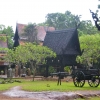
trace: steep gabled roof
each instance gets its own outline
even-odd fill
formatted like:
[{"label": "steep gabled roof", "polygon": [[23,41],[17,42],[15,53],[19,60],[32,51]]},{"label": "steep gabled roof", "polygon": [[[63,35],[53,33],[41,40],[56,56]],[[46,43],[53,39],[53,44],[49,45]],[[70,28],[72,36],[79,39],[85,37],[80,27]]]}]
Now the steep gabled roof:
[{"label": "steep gabled roof", "polygon": [[48,31],[45,37],[43,45],[48,47],[52,49],[53,51],[57,53],[57,55],[63,55],[61,54],[70,55],[77,55],[81,54],[80,45],[79,44],[78,33],[76,28],[72,28],[72,29],[61,30],[50,32]]},{"label": "steep gabled roof", "polygon": [[53,27],[41,26],[37,26],[36,28],[38,33],[37,36],[38,40],[43,41],[44,41],[45,35],[46,37],[46,32],[49,31],[54,31],[56,29]]},{"label": "steep gabled roof", "polygon": [[[45,35],[46,35],[46,31],[54,31],[56,29],[54,27],[40,26],[36,26],[37,32],[38,32],[37,37],[38,40],[43,41],[44,41]],[[18,32],[20,39],[27,39],[27,37],[23,36],[24,32],[24,27],[25,29],[26,24],[22,24],[18,23],[17,22]]]},{"label": "steep gabled roof", "polygon": [[26,25],[27,24],[23,24],[17,23],[18,30],[19,36],[23,34],[24,33],[24,29]]},{"label": "steep gabled roof", "polygon": [[15,47],[19,46],[19,39],[18,28],[16,24],[16,29],[14,37],[14,42],[13,47]]}]

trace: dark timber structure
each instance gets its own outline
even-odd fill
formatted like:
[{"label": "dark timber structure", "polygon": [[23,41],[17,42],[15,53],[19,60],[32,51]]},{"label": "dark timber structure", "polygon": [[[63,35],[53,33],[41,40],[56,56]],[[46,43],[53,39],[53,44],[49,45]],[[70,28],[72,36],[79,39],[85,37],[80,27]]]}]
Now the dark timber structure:
[{"label": "dark timber structure", "polygon": [[81,55],[82,53],[80,48],[80,44],[79,41],[77,28],[70,28],[72,29],[60,30],[50,32],[48,31],[45,37],[43,45],[48,47],[52,49],[55,53],[56,51],[57,57],[55,58],[48,58],[47,61],[47,68],[46,66],[47,75],[48,77],[48,66],[52,65],[53,66],[57,68],[57,72],[60,72],[58,71],[62,72],[64,71],[64,67],[67,66],[77,66],[77,64],[76,59],[77,55]]},{"label": "dark timber structure", "polygon": [[14,40],[13,38],[14,42],[13,47],[15,47],[19,46],[19,41],[18,28],[16,23],[16,29],[14,37]]}]

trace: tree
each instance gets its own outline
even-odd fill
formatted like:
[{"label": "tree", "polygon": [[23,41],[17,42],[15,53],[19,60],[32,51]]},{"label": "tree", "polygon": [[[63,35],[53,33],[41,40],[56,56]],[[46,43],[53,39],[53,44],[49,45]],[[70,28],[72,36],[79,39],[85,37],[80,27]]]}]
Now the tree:
[{"label": "tree", "polygon": [[33,73],[33,81],[34,79],[38,65],[41,64],[45,64],[46,62],[45,58],[46,59],[48,57],[56,57],[56,54],[50,49],[46,47],[38,45],[34,45],[31,43],[26,43],[24,46],[20,45],[18,47],[17,46],[15,50],[11,49],[13,50],[8,50],[6,57],[5,55],[5,59],[8,63],[9,61],[9,64],[15,63],[16,64],[19,66],[19,70],[20,69],[22,64],[24,67],[27,62],[28,62],[32,65],[31,66]]},{"label": "tree", "polygon": [[84,35],[80,36],[79,40],[80,38],[81,49],[84,49],[84,51],[82,55],[83,56],[78,56],[77,61],[81,63],[89,66],[94,64],[95,63],[99,63],[100,57],[100,35],[98,34],[94,34],[96,35]]},{"label": "tree", "polygon": [[15,64],[15,54],[13,49],[3,48],[1,49],[4,50],[6,54],[4,57],[4,61],[8,63],[9,65],[9,69],[14,62]]},{"label": "tree", "polygon": [[24,35],[27,36],[28,40],[28,42],[32,42],[30,43],[36,42],[37,44],[37,33],[36,24],[33,24],[32,23],[28,24],[26,27],[25,25],[24,32],[25,32]]},{"label": "tree", "polygon": [[2,32],[5,28],[5,25],[2,25],[1,23],[0,28],[0,34],[4,33]]},{"label": "tree", "polygon": [[5,25],[0,25],[0,34],[6,34],[7,36],[8,48],[12,48],[13,46],[13,42],[12,38],[14,37],[14,33],[12,27],[10,26],[9,25],[6,29]]},{"label": "tree", "polygon": [[80,22],[80,16],[71,14],[71,12],[70,11],[66,11],[63,15],[63,13],[55,13],[47,14],[46,19],[45,25],[46,23],[46,25],[55,27],[57,29],[63,29],[68,28],[77,27],[77,26]]},{"label": "tree", "polygon": [[80,36],[84,34],[87,34],[85,35],[89,34],[89,35],[98,33],[98,31],[95,26],[93,26],[91,21],[89,20],[85,20],[87,21],[81,21],[78,29],[79,35]]},{"label": "tree", "polygon": [[46,62],[46,60],[45,59],[49,57],[56,57],[56,54],[50,49],[44,46],[36,45],[31,44],[33,43],[30,43],[26,44],[27,49],[28,51],[27,50],[29,57],[30,58],[28,58],[31,65],[31,66],[33,73],[33,82],[34,80],[34,79],[38,65],[41,64],[45,64]]},{"label": "tree", "polygon": [[7,78],[10,78],[10,83],[12,78],[12,74],[13,73],[9,73],[9,70],[11,72],[11,65],[12,65],[14,61],[13,57],[14,59],[14,54],[12,50],[13,49],[4,48],[0,48],[0,52],[1,52],[6,55],[0,57],[0,61],[2,62],[2,61],[7,63],[8,65],[8,69],[9,67],[8,71]]},{"label": "tree", "polygon": [[14,61],[15,59],[15,64],[18,65],[19,72],[19,76],[21,76],[21,67],[24,67],[28,61],[30,56],[29,57],[28,51],[26,47],[27,46],[20,45],[16,47],[14,51],[14,56],[15,54],[14,58],[15,56]]},{"label": "tree", "polygon": [[43,23],[38,24],[40,25],[47,26],[55,27],[56,30],[59,30],[69,28],[78,28],[79,34],[79,36],[83,34],[93,34],[97,33],[97,28],[96,30],[95,26],[93,26],[91,21],[89,20],[84,21],[83,19],[81,22],[80,17],[81,19],[81,15],[75,15],[70,12],[71,11],[67,11],[64,13],[55,13],[47,14],[46,19],[47,20]]}]

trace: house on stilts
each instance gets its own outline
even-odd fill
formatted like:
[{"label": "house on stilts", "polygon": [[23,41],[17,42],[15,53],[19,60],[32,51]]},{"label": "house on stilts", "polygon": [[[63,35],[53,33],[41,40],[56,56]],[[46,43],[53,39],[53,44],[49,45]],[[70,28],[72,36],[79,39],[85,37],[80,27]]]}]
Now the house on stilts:
[{"label": "house on stilts", "polygon": [[57,68],[57,71],[64,71],[64,67],[67,66],[77,66],[76,58],[77,56],[82,54],[80,47],[80,45],[79,41],[77,28],[73,28],[69,29],[61,30],[51,31],[53,32],[47,31],[47,33],[44,40],[43,45],[48,47],[52,49],[57,55],[57,57],[55,58],[49,58],[47,59],[46,76],[48,76],[48,66],[52,66],[51,65],[56,68]]}]

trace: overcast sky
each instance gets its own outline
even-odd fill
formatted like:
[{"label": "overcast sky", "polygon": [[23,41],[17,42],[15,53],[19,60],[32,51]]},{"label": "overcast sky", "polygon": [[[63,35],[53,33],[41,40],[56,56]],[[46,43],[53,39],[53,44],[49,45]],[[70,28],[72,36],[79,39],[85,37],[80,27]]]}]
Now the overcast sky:
[{"label": "overcast sky", "polygon": [[90,9],[95,12],[97,9],[97,5],[99,4],[98,0],[0,0],[0,24],[2,24],[6,26],[12,26],[15,30],[16,22],[24,24],[27,24],[31,22],[32,23],[41,23],[45,21],[45,16],[49,13],[54,13],[58,12],[63,13],[68,10],[69,11],[73,14],[78,15],[82,15],[82,19],[85,20],[92,20],[91,15],[89,11],[89,9]]}]

